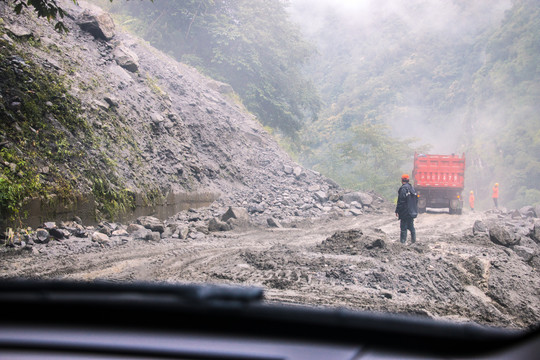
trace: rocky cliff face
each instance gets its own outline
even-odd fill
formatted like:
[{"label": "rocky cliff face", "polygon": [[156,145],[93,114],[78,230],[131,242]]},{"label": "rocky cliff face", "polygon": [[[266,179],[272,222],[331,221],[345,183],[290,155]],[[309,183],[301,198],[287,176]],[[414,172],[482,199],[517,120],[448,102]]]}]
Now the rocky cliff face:
[{"label": "rocky cliff face", "polygon": [[[32,159],[42,181],[58,182],[58,176],[70,179],[74,191],[93,195],[101,211],[108,209],[103,204],[111,201],[117,205],[123,201],[129,206],[172,198],[170,194],[200,192],[215,194],[222,205],[242,205],[255,215],[263,214],[283,219],[298,216],[316,216],[333,210],[358,215],[365,209],[371,209],[372,199],[352,204],[339,203],[339,186],[319,174],[301,167],[282,151],[254,117],[237,100],[231,87],[208,78],[116,28],[108,15],[84,2],[78,6],[69,1],[61,2],[70,16],[64,21],[70,30],[68,34],[58,34],[50,25],[28,13],[17,17],[1,3],[4,22],[0,29],[2,51],[15,53],[4,57],[4,70],[9,71],[16,66],[37,67],[41,73],[52,73],[64,82],[66,93],[53,95],[41,105],[57,108],[66,97],[75,99],[78,110],[77,116],[84,124],[85,132],[67,129],[50,114],[46,115],[47,122],[67,134],[69,155],[60,163],[49,156],[41,155]],[[18,127],[25,115],[11,109],[14,100],[24,103],[24,99],[13,97],[8,87],[1,88],[6,115],[10,117],[11,127]],[[2,136],[3,147],[16,146],[8,128]],[[51,176],[52,168],[58,169],[56,178]],[[53,146],[53,153],[58,152],[58,146]]]}]

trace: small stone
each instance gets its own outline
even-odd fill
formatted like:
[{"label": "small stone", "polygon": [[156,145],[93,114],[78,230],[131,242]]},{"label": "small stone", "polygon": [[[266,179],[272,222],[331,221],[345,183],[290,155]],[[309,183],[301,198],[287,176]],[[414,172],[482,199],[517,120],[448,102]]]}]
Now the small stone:
[{"label": "small stone", "polygon": [[49,229],[49,234],[53,237],[58,240],[69,238],[70,234],[69,231],[68,231],[64,229],[52,228],[53,229]]},{"label": "small stone", "polygon": [[316,191],[314,195],[317,200],[322,203],[328,201],[328,196],[326,192],[322,191]]},{"label": "small stone", "polygon": [[111,96],[105,96],[104,99],[111,107],[118,107],[119,105],[118,101],[115,97]]},{"label": "small stone", "polygon": [[164,232],[165,227],[162,221],[154,217],[148,216],[142,216],[137,219],[137,223],[141,225],[150,230],[159,232],[160,233]]},{"label": "small stone", "polygon": [[177,234],[179,238],[185,240],[188,236],[190,231],[188,227],[177,228]]},{"label": "small stone", "polygon": [[320,186],[317,184],[313,184],[308,187],[308,191],[313,192],[319,191],[320,190]]},{"label": "small stone", "polygon": [[2,37],[4,40],[11,44],[13,43],[13,39],[12,39],[6,34],[5,33]]},{"label": "small stone", "polygon": [[349,209],[349,212],[354,216],[359,216],[363,214],[362,210],[354,208],[350,208],[352,209]]},{"label": "small stone", "polygon": [[50,235],[48,231],[44,229],[40,228],[39,227],[36,231],[36,242],[41,243],[48,243],[49,241]]},{"label": "small stone", "polygon": [[110,240],[109,236],[100,232],[97,231],[92,234],[92,241],[101,244],[108,244]]},{"label": "small stone", "polygon": [[380,239],[376,239],[370,243],[365,245],[365,248],[368,249],[373,249],[377,248],[381,249],[385,248],[385,244],[384,240]]},{"label": "small stone", "polygon": [[118,229],[118,230],[113,231],[111,235],[114,236],[128,236],[129,234],[126,230],[122,229]]},{"label": "small stone", "polygon": [[284,170],[285,174],[289,175],[293,173],[293,167],[292,167],[288,165],[284,165],[283,168],[283,172]]},{"label": "small stone", "polygon": [[283,228],[279,221],[273,218],[268,218],[267,221],[268,226],[272,228]]},{"label": "small stone", "polygon": [[161,235],[160,232],[154,231],[150,231],[152,232],[147,233],[146,238],[146,240],[153,241],[159,241],[161,239]]},{"label": "small stone", "polygon": [[128,224],[127,231],[130,235],[131,234],[135,232],[140,231],[145,229],[145,227],[139,224],[130,224],[129,226]]},{"label": "small stone", "polygon": [[521,257],[525,262],[529,262],[533,257],[535,255],[535,251],[533,249],[523,246],[518,245],[513,247],[513,249],[519,257]]},{"label": "small stone", "polygon": [[45,222],[43,228],[44,226],[44,228],[49,230],[50,229],[56,228],[57,226],[55,222]]},{"label": "small stone", "polygon": [[487,228],[484,223],[480,220],[476,220],[473,226],[473,234],[476,235],[480,234],[485,233],[487,232]]}]

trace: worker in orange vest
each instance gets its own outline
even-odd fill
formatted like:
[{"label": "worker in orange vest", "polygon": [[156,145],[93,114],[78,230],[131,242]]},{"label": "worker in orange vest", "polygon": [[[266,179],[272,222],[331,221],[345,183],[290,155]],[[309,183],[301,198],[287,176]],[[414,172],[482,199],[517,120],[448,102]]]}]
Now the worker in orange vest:
[{"label": "worker in orange vest", "polygon": [[474,203],[475,199],[473,191],[471,189],[469,197],[469,204],[472,211],[474,211]]},{"label": "worker in orange vest", "polygon": [[499,184],[497,183],[495,183],[493,189],[492,196],[494,203],[495,207],[498,209],[498,205],[499,189]]}]

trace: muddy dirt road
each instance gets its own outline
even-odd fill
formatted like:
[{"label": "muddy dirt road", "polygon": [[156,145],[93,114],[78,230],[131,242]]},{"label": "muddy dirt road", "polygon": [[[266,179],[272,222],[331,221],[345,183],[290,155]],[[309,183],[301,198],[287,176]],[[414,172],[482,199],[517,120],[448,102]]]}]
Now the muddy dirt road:
[{"label": "muddy dirt road", "polygon": [[16,255],[4,254],[0,268],[2,277],[22,277],[88,280],[101,279],[128,281],[132,280],[256,285],[264,287],[266,300],[320,306],[338,306],[356,309],[403,313],[507,327],[527,327],[540,322],[540,271],[509,249],[492,243],[487,234],[473,236],[472,229],[475,220],[486,220],[487,214],[472,213],[456,216],[440,213],[423,214],[416,221],[418,243],[399,244],[399,223],[389,210],[382,213],[305,223],[298,227],[277,229],[253,228],[211,234],[196,240],[163,239],[157,242],[139,241],[122,242],[115,246],[85,248],[77,245],[77,240],[65,241],[56,253],[23,252]]}]

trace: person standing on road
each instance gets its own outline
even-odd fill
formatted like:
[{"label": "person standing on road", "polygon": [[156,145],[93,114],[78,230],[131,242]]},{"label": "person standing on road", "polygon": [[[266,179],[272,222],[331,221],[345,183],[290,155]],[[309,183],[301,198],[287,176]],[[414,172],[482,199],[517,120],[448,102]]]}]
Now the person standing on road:
[{"label": "person standing on road", "polygon": [[473,191],[471,189],[469,197],[469,203],[471,211],[474,211],[474,203],[475,199]]},{"label": "person standing on road", "polygon": [[499,189],[499,184],[497,183],[495,183],[493,188],[492,191],[492,198],[496,209],[498,209],[498,205]]},{"label": "person standing on road", "polygon": [[416,243],[416,234],[414,226],[414,218],[416,218],[418,213],[417,200],[418,200],[416,191],[411,184],[409,184],[409,174],[403,174],[401,178],[402,185],[398,191],[398,198],[395,213],[400,220],[400,242],[404,244],[406,242],[407,234],[407,230],[409,230],[411,234],[411,243]]}]

